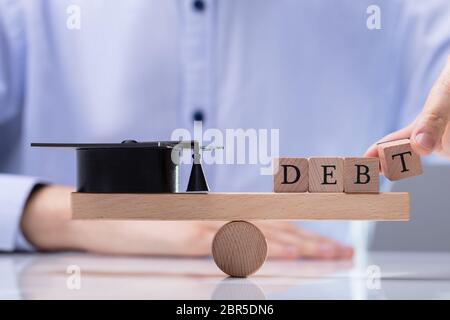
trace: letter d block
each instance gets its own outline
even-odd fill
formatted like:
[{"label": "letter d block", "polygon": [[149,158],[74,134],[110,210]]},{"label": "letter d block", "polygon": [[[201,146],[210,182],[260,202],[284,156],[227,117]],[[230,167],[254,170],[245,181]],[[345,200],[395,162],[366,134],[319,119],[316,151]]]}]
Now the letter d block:
[{"label": "letter d block", "polygon": [[379,158],[373,158],[349,157],[344,159],[344,191],[347,193],[379,193]]},{"label": "letter d block", "polygon": [[378,144],[378,151],[382,170],[385,177],[392,181],[399,180],[406,178],[421,175],[422,171],[420,156],[413,152],[409,139],[401,139],[403,140],[392,141]]},{"label": "letter d block", "polygon": [[308,160],[304,158],[289,158],[278,158],[274,160],[273,165],[274,172],[273,175],[273,192],[281,193],[284,192],[306,192],[308,189]]},{"label": "letter d block", "polygon": [[343,158],[333,157],[317,157],[313,158],[309,158],[309,192],[334,192],[339,193],[344,191],[344,162]]}]

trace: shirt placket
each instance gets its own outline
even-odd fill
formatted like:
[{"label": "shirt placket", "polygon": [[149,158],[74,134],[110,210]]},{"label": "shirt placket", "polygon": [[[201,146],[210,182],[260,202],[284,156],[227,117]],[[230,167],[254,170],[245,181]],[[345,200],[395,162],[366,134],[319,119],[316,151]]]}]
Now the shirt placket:
[{"label": "shirt placket", "polygon": [[212,77],[212,52],[211,41],[213,22],[213,9],[214,1],[210,0],[182,0],[182,7],[183,21],[181,33],[182,38],[181,42],[182,78],[182,85],[181,110],[182,122],[188,129],[192,130],[194,121],[202,121],[203,126],[210,124],[210,120],[212,111],[212,94],[213,90]]}]

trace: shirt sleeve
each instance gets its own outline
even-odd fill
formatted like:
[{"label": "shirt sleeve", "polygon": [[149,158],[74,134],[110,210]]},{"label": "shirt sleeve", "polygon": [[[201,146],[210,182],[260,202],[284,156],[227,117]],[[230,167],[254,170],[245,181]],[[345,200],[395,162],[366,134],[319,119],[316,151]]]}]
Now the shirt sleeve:
[{"label": "shirt sleeve", "polygon": [[[24,79],[26,64],[26,46],[25,27],[23,13],[22,0],[0,0],[0,127],[17,117],[23,104],[24,90]],[[0,173],[0,251],[27,250],[33,249],[23,235],[20,228],[20,220],[24,206],[32,189],[33,189],[37,182],[35,178],[3,174]]]},{"label": "shirt sleeve", "polygon": [[21,232],[20,223],[22,213],[26,202],[30,194],[37,182],[36,178],[4,174],[0,174],[0,229],[0,251],[29,250],[33,249]]},{"label": "shirt sleeve", "polygon": [[24,89],[24,78],[26,62],[25,53],[26,55],[26,43],[24,19],[21,0],[0,0],[0,126],[18,114],[23,103]]}]

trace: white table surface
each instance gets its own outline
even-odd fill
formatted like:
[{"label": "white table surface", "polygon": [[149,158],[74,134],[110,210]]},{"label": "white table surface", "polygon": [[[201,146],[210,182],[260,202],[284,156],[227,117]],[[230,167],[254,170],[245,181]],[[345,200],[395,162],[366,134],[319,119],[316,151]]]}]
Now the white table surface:
[{"label": "white table surface", "polygon": [[[354,258],[354,261],[339,261],[335,262],[302,260],[291,261],[269,260],[256,275],[245,279],[228,278],[217,269],[212,259],[178,259],[137,257],[115,257],[76,253],[52,254],[0,254],[0,298],[5,299],[143,299],[348,299],[380,299],[417,298],[450,299],[450,253],[386,253],[382,252]],[[67,283],[73,280],[66,270],[71,265],[79,266],[81,273],[80,289],[69,289]],[[381,272],[381,280],[377,278],[377,267]]]}]

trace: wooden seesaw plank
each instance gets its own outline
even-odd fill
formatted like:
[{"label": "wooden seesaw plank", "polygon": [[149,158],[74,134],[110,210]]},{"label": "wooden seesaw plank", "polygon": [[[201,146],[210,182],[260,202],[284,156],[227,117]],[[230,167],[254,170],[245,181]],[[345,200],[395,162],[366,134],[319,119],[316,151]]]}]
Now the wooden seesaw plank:
[{"label": "wooden seesaw plank", "polygon": [[216,220],[220,221],[241,220],[264,220],[268,219],[287,220],[381,220],[404,221],[409,220],[409,193],[356,194],[334,193],[224,193],[190,194],[183,193],[175,194],[130,194],[72,193],[72,219],[155,220]]}]

